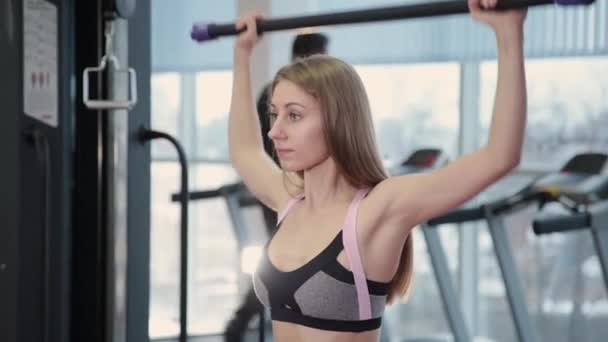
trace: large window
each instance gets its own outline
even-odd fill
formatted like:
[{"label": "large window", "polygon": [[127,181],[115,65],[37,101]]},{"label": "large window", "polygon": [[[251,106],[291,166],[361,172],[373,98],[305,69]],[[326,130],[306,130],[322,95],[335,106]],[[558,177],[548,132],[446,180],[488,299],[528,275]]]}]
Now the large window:
[{"label": "large window", "polygon": [[374,65],[358,66],[356,69],[364,82],[369,98],[379,146],[384,159],[391,162],[401,162],[415,149],[427,147],[435,147],[443,149],[452,158],[457,155],[459,118],[459,66],[453,63],[439,64],[409,65]]},{"label": "large window", "polygon": [[[151,80],[151,92],[152,104],[151,109],[152,111],[151,120],[153,128],[158,128],[172,135],[178,135],[178,127],[180,120],[180,114],[182,102],[181,79],[179,74],[175,73],[160,73],[153,76]],[[152,158],[170,158],[176,154],[169,143],[163,142],[152,144],[151,148],[152,152]]]},{"label": "large window", "polygon": [[[151,229],[150,280],[151,284],[150,295],[150,336],[154,338],[176,335],[179,330],[179,295],[179,210],[178,206],[170,202],[170,196],[179,188],[179,164],[175,161],[158,162],[159,159],[176,160],[175,152],[167,142],[161,141],[152,144],[151,197],[152,208]],[[180,117],[182,92],[180,75],[176,73],[154,75],[151,80],[152,118],[152,128],[164,131],[177,136]]]},{"label": "large window", "polygon": [[212,71],[206,72],[198,73],[196,79],[196,111],[195,130],[191,133],[196,136],[196,158],[223,160],[228,160],[228,141],[227,137],[228,125],[228,112],[231,94],[232,82],[232,71]]},{"label": "large window", "polygon": [[[529,60],[526,64],[528,97],[528,122],[525,139],[523,164],[525,168],[557,169],[568,159],[575,154],[585,151],[608,151],[608,145],[608,106],[608,78],[604,77],[608,72],[608,60],[604,58],[575,58],[569,59]],[[491,116],[497,72],[495,61],[481,64],[481,85],[480,101],[482,129],[482,141],[486,139]]]},{"label": "large window", "polygon": [[[212,189],[236,180],[236,174],[230,165],[223,163],[214,163],[211,159],[226,160],[227,114],[231,83],[231,72],[204,72],[197,74],[157,74],[152,77],[152,128],[176,135],[188,152],[190,177],[190,190]],[[239,254],[234,232],[224,200],[217,198],[190,203],[189,240],[189,334],[217,334],[221,332],[240,299],[238,263]],[[160,142],[153,144],[152,189],[151,275],[150,308],[150,338],[173,337],[179,333],[179,267],[180,229],[179,206],[171,201],[171,195],[179,190],[180,172],[175,150],[168,144]]]},{"label": "large window", "polygon": [[[608,300],[589,232],[585,231],[537,237],[531,232],[530,221],[537,212],[536,206],[505,217],[511,244],[513,248],[518,271],[525,291],[528,308],[542,340],[551,341],[603,341],[608,334],[605,322],[608,318]],[[522,168],[555,171],[576,153],[594,151],[607,152],[608,148],[608,82],[608,59],[603,58],[531,60],[527,62],[528,116]],[[512,320],[489,233],[484,228],[479,235],[480,247],[480,318],[492,318],[479,323],[481,334],[500,341],[515,340],[513,324],[503,324]],[[480,105],[482,126],[482,141],[486,139],[491,116],[492,104],[496,82],[496,62],[489,62],[481,65]],[[493,186],[490,191],[497,197],[512,193],[532,180],[532,176],[514,175]],[[544,210],[558,210],[550,207]]]}]

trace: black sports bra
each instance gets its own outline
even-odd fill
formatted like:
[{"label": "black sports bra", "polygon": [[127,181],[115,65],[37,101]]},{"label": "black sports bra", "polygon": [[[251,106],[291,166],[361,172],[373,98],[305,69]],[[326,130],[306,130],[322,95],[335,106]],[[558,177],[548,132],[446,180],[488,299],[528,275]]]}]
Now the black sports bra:
[{"label": "black sports bra", "polygon": [[[381,317],[384,311],[388,290],[390,284],[372,281],[365,278],[356,242],[356,216],[358,205],[369,189],[361,189],[352,201],[343,227],[330,244],[314,258],[302,266],[292,271],[284,272],[279,270],[273,265],[268,256],[268,242],[265,248],[262,259],[253,277],[256,295],[264,305],[270,309],[272,320],[288,322],[325,330],[358,332],[378,329],[381,324]],[[344,248],[353,272],[343,267],[336,258]],[[289,211],[303,196],[299,196],[290,201],[278,220],[278,228]]]}]

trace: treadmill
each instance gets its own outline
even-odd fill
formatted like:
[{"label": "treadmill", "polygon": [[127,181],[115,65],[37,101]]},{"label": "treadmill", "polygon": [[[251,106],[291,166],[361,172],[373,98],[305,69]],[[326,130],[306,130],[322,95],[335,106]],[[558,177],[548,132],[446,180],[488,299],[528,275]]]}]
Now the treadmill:
[{"label": "treadmill", "polygon": [[597,175],[583,186],[563,192],[562,195],[568,197],[572,202],[569,214],[546,215],[535,218],[533,222],[533,229],[535,234],[540,235],[555,233],[560,233],[585,230],[590,231],[595,251],[598,257],[606,290],[608,293],[608,230],[606,226],[608,222],[608,175]]},{"label": "treadmill", "polygon": [[[426,236],[431,231],[431,244],[438,243],[438,237],[432,228],[447,223],[461,223],[479,220],[486,220],[502,276],[518,340],[524,342],[538,341],[538,335],[533,326],[526,304],[526,299],[518,273],[504,222],[505,215],[515,212],[535,203],[541,208],[546,204],[552,202],[557,202],[568,208],[572,208],[574,203],[590,203],[604,198],[608,195],[608,191],[601,181],[600,175],[607,165],[608,155],[599,153],[589,153],[573,156],[559,172],[548,174],[537,179],[513,195],[509,196],[474,207],[458,209],[440,217],[430,220],[424,230]],[[445,296],[444,303],[449,304],[455,289],[447,287],[441,294]],[[447,265],[443,265],[440,257],[437,272],[445,274],[439,276],[449,276]],[[440,284],[450,284],[449,280],[440,282]],[[459,342],[461,337],[454,335]],[[456,305],[451,302],[450,307]],[[462,338],[468,338],[464,334]]]}]

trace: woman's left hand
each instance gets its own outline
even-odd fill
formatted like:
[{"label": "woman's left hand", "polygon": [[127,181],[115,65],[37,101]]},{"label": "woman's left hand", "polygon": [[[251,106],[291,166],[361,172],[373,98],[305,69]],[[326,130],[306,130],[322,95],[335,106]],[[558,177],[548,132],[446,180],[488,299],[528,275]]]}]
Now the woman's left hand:
[{"label": "woman's left hand", "polygon": [[504,10],[493,10],[496,6],[498,0],[468,0],[468,4],[471,16],[477,21],[489,25],[495,32],[516,28],[522,28],[527,12],[527,8]]}]

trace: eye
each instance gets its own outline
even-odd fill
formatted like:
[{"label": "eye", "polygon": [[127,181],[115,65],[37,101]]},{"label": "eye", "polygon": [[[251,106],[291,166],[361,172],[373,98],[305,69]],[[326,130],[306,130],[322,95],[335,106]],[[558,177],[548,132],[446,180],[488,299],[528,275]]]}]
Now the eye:
[{"label": "eye", "polygon": [[290,120],[292,121],[296,121],[296,120],[300,119],[301,115],[298,113],[294,112],[290,112],[289,115]]},{"label": "eye", "polygon": [[275,120],[276,122],[277,114],[278,113],[271,112],[269,112],[268,115],[269,120],[272,124]]}]

